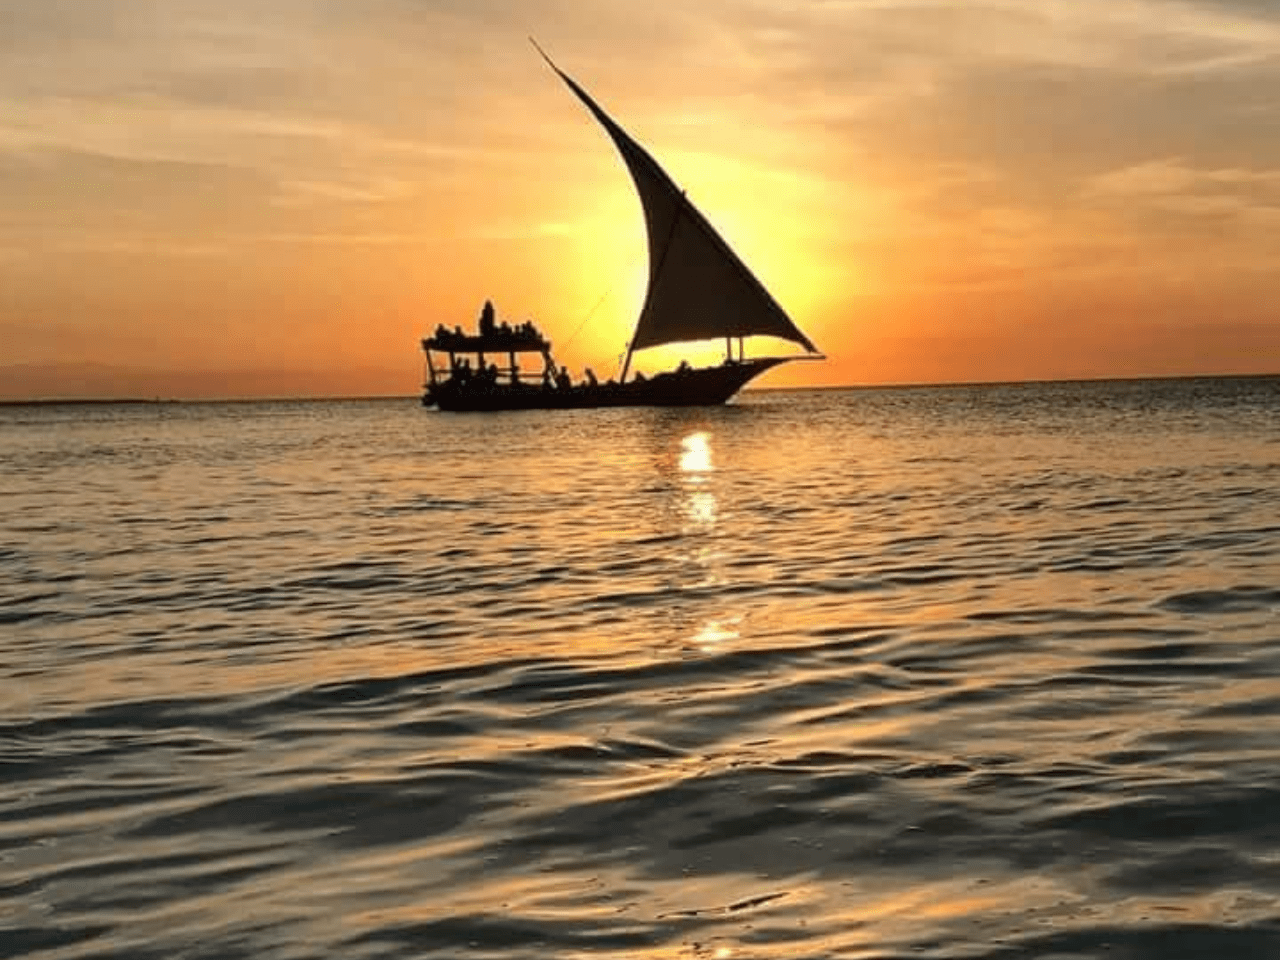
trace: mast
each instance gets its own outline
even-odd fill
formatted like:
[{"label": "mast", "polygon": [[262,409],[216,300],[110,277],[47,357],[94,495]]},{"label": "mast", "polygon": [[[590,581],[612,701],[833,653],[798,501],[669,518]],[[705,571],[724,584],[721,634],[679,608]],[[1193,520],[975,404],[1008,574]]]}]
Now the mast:
[{"label": "mast", "polygon": [[[678,210],[676,215],[672,220],[671,226],[664,243],[658,263],[651,271],[650,289],[655,279],[660,275],[668,253],[671,247],[671,242],[681,218],[680,215],[682,211]],[[619,383],[624,383],[630,364],[632,355],[636,347],[636,342],[641,327],[638,322],[630,342]],[[682,190],[681,197],[686,196]]]}]

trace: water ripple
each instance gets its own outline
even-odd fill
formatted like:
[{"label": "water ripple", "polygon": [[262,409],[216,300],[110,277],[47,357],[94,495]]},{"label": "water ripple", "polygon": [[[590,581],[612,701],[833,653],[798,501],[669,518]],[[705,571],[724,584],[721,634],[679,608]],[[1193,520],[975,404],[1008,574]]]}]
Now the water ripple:
[{"label": "water ripple", "polygon": [[0,956],[53,958],[587,957],[1129,958],[1280,957],[1280,754],[1279,381],[1267,379],[753,394],[725,410],[589,411],[467,419],[426,413],[410,402],[141,406],[0,411],[6,458],[0,561],[0,691]]}]

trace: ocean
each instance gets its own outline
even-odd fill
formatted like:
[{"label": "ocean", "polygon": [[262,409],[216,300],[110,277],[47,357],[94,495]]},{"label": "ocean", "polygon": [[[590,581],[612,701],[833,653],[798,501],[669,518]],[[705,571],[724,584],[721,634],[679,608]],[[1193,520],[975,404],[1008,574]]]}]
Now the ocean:
[{"label": "ocean", "polygon": [[405,400],[5,407],[0,419],[0,957],[42,958],[715,958],[926,958],[1170,960],[1280,957],[1280,378],[1242,378],[748,393],[728,407],[442,415]]}]

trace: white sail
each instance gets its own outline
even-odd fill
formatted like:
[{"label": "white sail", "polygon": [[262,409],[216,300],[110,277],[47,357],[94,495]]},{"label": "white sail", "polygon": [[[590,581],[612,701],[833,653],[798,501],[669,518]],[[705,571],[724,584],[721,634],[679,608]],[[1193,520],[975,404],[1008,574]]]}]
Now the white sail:
[{"label": "white sail", "polygon": [[612,138],[632,176],[643,207],[648,234],[649,266],[648,290],[632,341],[632,349],[713,338],[767,335],[789,340],[815,353],[817,349],[648,152],[633,140],[579,85],[547,58],[548,63],[598,120]]}]

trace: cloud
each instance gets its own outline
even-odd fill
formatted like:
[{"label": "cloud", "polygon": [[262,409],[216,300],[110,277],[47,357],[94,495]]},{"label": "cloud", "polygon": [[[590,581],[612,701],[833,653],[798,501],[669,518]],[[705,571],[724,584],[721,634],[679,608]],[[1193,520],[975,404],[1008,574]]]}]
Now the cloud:
[{"label": "cloud", "polygon": [[145,257],[149,259],[174,259],[220,257],[229,255],[233,249],[231,245],[222,241],[184,242],[166,236],[117,234],[108,236],[104,235],[87,234],[80,238],[69,236],[59,245],[62,252]]},{"label": "cloud", "polygon": [[1208,188],[1225,189],[1280,188],[1280,170],[1252,170],[1236,168],[1218,169],[1200,169],[1189,166],[1178,157],[1150,161],[1097,175],[1086,182],[1082,192],[1087,196],[1116,196],[1121,197],[1160,196],[1199,191]]},{"label": "cloud", "polygon": [[1177,0],[983,0],[961,6],[942,0],[835,0],[822,6],[827,16],[864,29],[884,47],[894,40],[898,49],[927,51],[955,61],[977,60],[1156,74],[1232,68],[1280,56],[1280,21],[1243,8],[1231,9]]},{"label": "cloud", "polygon": [[475,227],[469,230],[466,235],[471,238],[488,241],[503,241],[536,239],[552,237],[569,237],[575,234],[575,225],[557,221],[550,221],[527,224],[492,224]]},{"label": "cloud", "polygon": [[405,199],[414,193],[414,186],[407,181],[388,177],[370,177],[355,176],[339,181],[299,180],[283,181],[280,185],[284,195],[274,201],[282,205],[298,205],[318,202],[369,203],[386,203]]},{"label": "cloud", "polygon": [[[519,137],[512,130],[554,85],[536,86],[538,64],[524,42],[525,32],[539,32],[569,67],[643,131],[704,116],[711,125],[726,117],[771,128],[815,128],[903,109],[903,105],[935,98],[946,100],[970,70],[1067,69],[1150,76],[1238,71],[1274,61],[1280,51],[1280,23],[1251,6],[1147,0],[984,0],[959,6],[948,0],[836,0],[803,4],[753,0],[710,0],[696,7],[654,12],[620,0],[530,0],[517,6],[492,0],[364,0],[336,5],[299,0],[163,3],[156,0],[110,0],[88,5],[67,0],[0,0],[0,20],[7,25],[0,65],[0,149],[68,149],[147,158],[210,159],[278,170],[293,146],[312,165],[336,165],[323,151],[334,142],[361,145],[349,165],[389,167],[393,158],[380,148],[398,139],[426,149],[533,140],[546,148],[539,127],[564,128],[570,111],[548,112]],[[321,173],[318,182],[347,182]]]},{"label": "cloud", "polygon": [[1095,175],[1083,183],[1079,194],[1087,202],[1116,204],[1129,209],[1157,211],[1164,214],[1207,220],[1229,221],[1243,228],[1257,228],[1268,248],[1276,247],[1273,231],[1280,216],[1280,169],[1214,168],[1194,167],[1178,157],[1148,161]]},{"label": "cloud", "polygon": [[259,242],[291,246],[302,245],[369,247],[396,247],[411,246],[418,247],[429,244],[443,242],[437,235],[426,233],[417,234],[384,232],[378,233],[349,231],[345,232],[318,232],[296,233],[278,232],[242,237],[243,242]]}]

